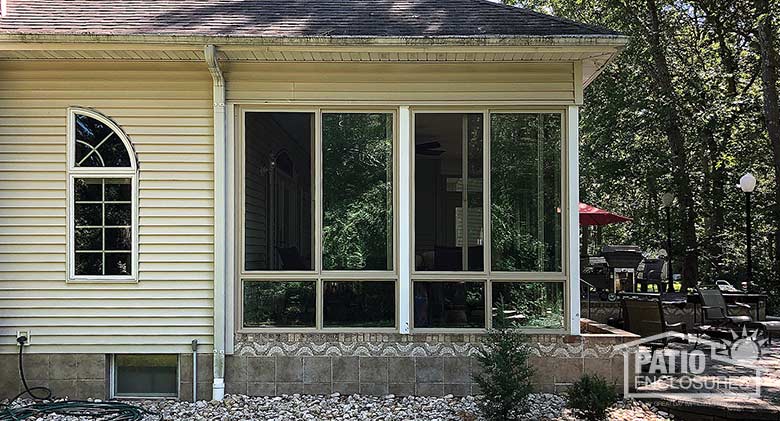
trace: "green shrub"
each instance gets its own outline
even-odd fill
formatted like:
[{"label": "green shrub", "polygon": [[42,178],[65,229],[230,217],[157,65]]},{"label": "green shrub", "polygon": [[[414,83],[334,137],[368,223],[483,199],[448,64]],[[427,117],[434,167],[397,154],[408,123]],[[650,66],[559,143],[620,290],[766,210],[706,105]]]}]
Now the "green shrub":
[{"label": "green shrub", "polygon": [[488,332],[476,357],[482,368],[482,373],[474,376],[475,382],[479,385],[482,395],[478,400],[478,404],[485,418],[491,421],[501,421],[513,419],[527,409],[527,397],[532,391],[531,379],[533,375],[533,369],[528,365],[529,349],[525,336],[511,326],[505,316],[503,303],[499,303],[497,310],[497,316],[494,320],[494,328]]},{"label": "green shrub", "polygon": [[617,395],[615,391],[615,386],[608,384],[605,379],[597,375],[593,375],[585,374],[569,388],[567,393],[570,406],[577,411],[589,421],[596,421],[605,419],[606,415],[606,410],[617,401]]}]

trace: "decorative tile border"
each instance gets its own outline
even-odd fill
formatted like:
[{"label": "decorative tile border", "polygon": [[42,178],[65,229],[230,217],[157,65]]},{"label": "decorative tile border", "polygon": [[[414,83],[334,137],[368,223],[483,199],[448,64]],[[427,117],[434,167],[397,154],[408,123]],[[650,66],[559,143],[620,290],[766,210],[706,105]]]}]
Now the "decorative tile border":
[{"label": "decorative tile border", "polygon": [[[360,334],[236,334],[235,354],[243,356],[358,356],[369,357],[373,356],[394,357],[467,357],[476,355],[479,348],[482,335],[471,334],[465,335],[455,335],[439,334],[434,335]],[[624,342],[625,338],[618,336],[601,335],[597,338],[575,337],[564,335],[529,335],[532,356],[560,358],[598,358],[611,357],[618,354],[614,347]]]}]

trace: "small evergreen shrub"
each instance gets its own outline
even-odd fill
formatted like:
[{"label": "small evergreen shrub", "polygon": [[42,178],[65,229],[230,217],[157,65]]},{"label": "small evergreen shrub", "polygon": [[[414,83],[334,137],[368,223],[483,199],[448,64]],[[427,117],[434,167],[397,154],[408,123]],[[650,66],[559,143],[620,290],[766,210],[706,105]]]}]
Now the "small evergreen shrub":
[{"label": "small evergreen shrub", "polygon": [[614,385],[609,385],[605,379],[597,375],[593,375],[585,374],[569,388],[567,393],[570,406],[589,421],[597,421],[605,419],[607,409],[617,401],[617,396]]},{"label": "small evergreen shrub", "polygon": [[529,348],[525,336],[512,327],[504,312],[504,304],[500,303],[497,309],[497,315],[494,319],[494,327],[488,332],[476,357],[483,369],[482,373],[474,376],[475,382],[479,385],[482,395],[477,402],[484,417],[490,421],[503,421],[513,419],[524,412],[527,408],[527,397],[532,391],[531,379],[534,371],[528,364]]}]

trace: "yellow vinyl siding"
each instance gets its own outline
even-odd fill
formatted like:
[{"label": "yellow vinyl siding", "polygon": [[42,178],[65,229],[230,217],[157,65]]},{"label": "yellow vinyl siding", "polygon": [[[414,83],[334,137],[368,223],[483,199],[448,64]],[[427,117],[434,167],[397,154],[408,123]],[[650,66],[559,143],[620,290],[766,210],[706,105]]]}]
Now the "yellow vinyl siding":
[{"label": "yellow vinyl siding", "polygon": [[497,103],[504,101],[531,101],[555,103],[573,103],[575,98],[574,79],[574,63],[415,63],[393,64],[359,63],[228,63],[224,66],[228,101],[286,101],[293,100],[311,103],[341,101],[379,101],[404,103],[458,101],[491,101]]},{"label": "yellow vinyl siding", "polygon": [[[17,329],[31,330],[31,352],[189,352],[191,339],[197,339],[209,353],[212,341],[214,246],[214,181],[212,101],[212,81],[204,62],[105,62],[83,61],[0,61],[0,353],[16,352],[14,341]],[[481,103],[499,106],[506,103],[563,105],[576,103],[575,64],[570,62],[484,63],[224,63],[228,100],[236,103],[343,104],[362,101],[396,105]],[[93,108],[114,120],[126,132],[138,155],[138,283],[66,283],[67,271],[67,140],[67,108],[73,106]],[[480,53],[464,54],[466,60],[479,58]]]},{"label": "yellow vinyl siding", "polygon": [[[193,338],[208,347],[212,342],[213,288],[213,135],[211,80],[204,63],[0,62],[0,352],[15,352],[15,331],[28,328],[33,336],[30,352],[188,352]],[[139,243],[137,284],[98,283],[84,284],[66,283],[67,109],[70,105],[93,108],[114,120],[132,140],[139,159],[138,219]]]}]

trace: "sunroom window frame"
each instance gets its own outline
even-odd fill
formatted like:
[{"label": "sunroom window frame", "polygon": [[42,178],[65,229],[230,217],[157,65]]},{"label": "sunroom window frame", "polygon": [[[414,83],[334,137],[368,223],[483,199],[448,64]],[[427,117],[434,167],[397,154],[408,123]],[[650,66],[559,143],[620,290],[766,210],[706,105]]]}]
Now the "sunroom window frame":
[{"label": "sunroom window frame", "polygon": [[[568,304],[570,300],[569,283],[567,278],[569,273],[567,240],[569,231],[568,220],[568,185],[567,140],[568,108],[564,106],[504,106],[418,106],[411,108],[410,139],[412,143],[410,193],[411,208],[410,221],[410,284],[409,291],[410,313],[409,318],[411,332],[423,334],[446,333],[460,334],[483,333],[493,326],[492,314],[493,282],[544,283],[560,283],[563,287],[563,325],[559,328],[542,328],[520,327],[520,331],[539,334],[564,334],[570,329],[570,310]],[[491,158],[492,136],[491,118],[493,114],[556,114],[560,116],[560,188],[561,194],[559,206],[561,210],[560,217],[561,271],[496,271],[492,269],[492,162]],[[418,114],[446,114],[444,113],[467,114],[482,114],[483,122],[483,188],[483,271],[418,271],[415,264],[416,250],[415,214],[416,204],[416,152],[414,146],[416,139],[416,119]],[[415,312],[414,298],[415,282],[482,282],[484,286],[485,312],[485,328],[423,328],[414,326]]]},{"label": "sunroom window frame", "polygon": [[[330,106],[235,105],[235,130],[237,140],[234,151],[236,189],[235,224],[236,228],[235,243],[236,287],[234,292],[236,329],[237,333],[284,332],[359,333],[363,332],[382,333],[398,332],[400,321],[400,295],[399,190],[399,110],[397,106],[382,105],[353,107],[336,105]],[[367,114],[389,114],[392,119],[392,242],[392,270],[324,270],[322,257],[323,245],[323,177],[324,173],[323,156],[323,114],[339,114],[344,113]],[[314,134],[312,154],[314,158],[314,179],[312,196],[314,200],[313,215],[313,229],[314,241],[312,255],[314,270],[283,271],[279,270],[246,270],[246,237],[245,233],[246,201],[246,122],[247,113],[311,113],[314,117]],[[271,282],[275,281],[315,282],[315,325],[311,327],[245,327],[244,308],[243,296],[245,282]],[[394,281],[394,327],[325,327],[324,322],[324,285],[325,281],[365,282]]]},{"label": "sunroom window frame", "polygon": [[[568,146],[570,105],[564,104],[531,104],[511,103],[500,105],[467,102],[448,104],[361,103],[354,106],[344,106],[336,104],[294,105],[283,103],[263,103],[231,102],[232,127],[237,140],[233,151],[235,167],[233,173],[236,187],[233,193],[236,205],[233,210],[235,225],[233,262],[236,279],[233,290],[235,330],[238,334],[271,333],[400,332],[404,333],[435,334],[483,333],[492,327],[492,282],[561,283],[563,290],[563,328],[518,328],[523,332],[538,334],[564,334],[571,330],[571,297],[569,277],[569,231]],[[394,264],[393,271],[321,271],[321,258],[315,253],[315,271],[246,271],[244,250],[244,185],[245,113],[250,112],[309,112],[315,115],[315,154],[321,154],[322,139],[321,116],[322,112],[338,112],[393,113],[393,140]],[[491,158],[491,117],[493,113],[558,114],[561,119],[560,171],[561,245],[561,270],[554,272],[515,272],[493,271],[489,256],[491,229]],[[417,271],[415,265],[414,200],[414,161],[415,123],[414,116],[419,113],[481,113],[483,117],[483,175],[483,204],[484,247],[485,263],[483,271],[444,272]],[[376,329],[364,328],[322,328],[322,309],[320,304],[323,298],[322,280],[347,280],[396,280],[396,327]],[[317,304],[315,326],[302,328],[278,327],[244,327],[243,294],[245,281],[303,281],[316,279],[315,285]],[[451,282],[455,280],[483,282],[485,290],[485,328],[414,328],[414,281]],[[408,244],[401,244],[400,209],[401,189],[408,189],[410,207],[409,211]],[[321,196],[315,205],[315,240],[321,244]],[[401,162],[401,140],[411,141],[409,162]],[[322,175],[321,157],[317,157],[314,169],[317,175],[314,183],[321,192]],[[410,170],[408,185],[400,185],[401,169],[408,164]],[[401,134],[402,118],[408,112],[408,133]],[[403,256],[407,257],[407,270],[402,273],[399,259]],[[408,331],[400,326],[402,317],[408,317]],[[400,295],[402,281],[409,294]],[[408,275],[408,285],[402,279]]]},{"label": "sunroom window frame", "polygon": [[[67,238],[67,283],[137,283],[139,279],[138,272],[139,265],[138,260],[138,166],[136,154],[129,138],[119,125],[114,122],[108,117],[95,110],[81,107],[68,107],[67,114],[67,223],[68,227]],[[75,246],[75,179],[129,179],[131,188],[131,247],[130,251],[131,259],[131,273],[127,275],[76,275],[75,270],[76,251]],[[109,127],[122,143],[129,158],[130,167],[78,167],[75,162],[76,134],[76,115],[83,115],[99,121]],[[105,183],[101,194],[105,195]],[[105,270],[105,258],[103,264]]]}]

